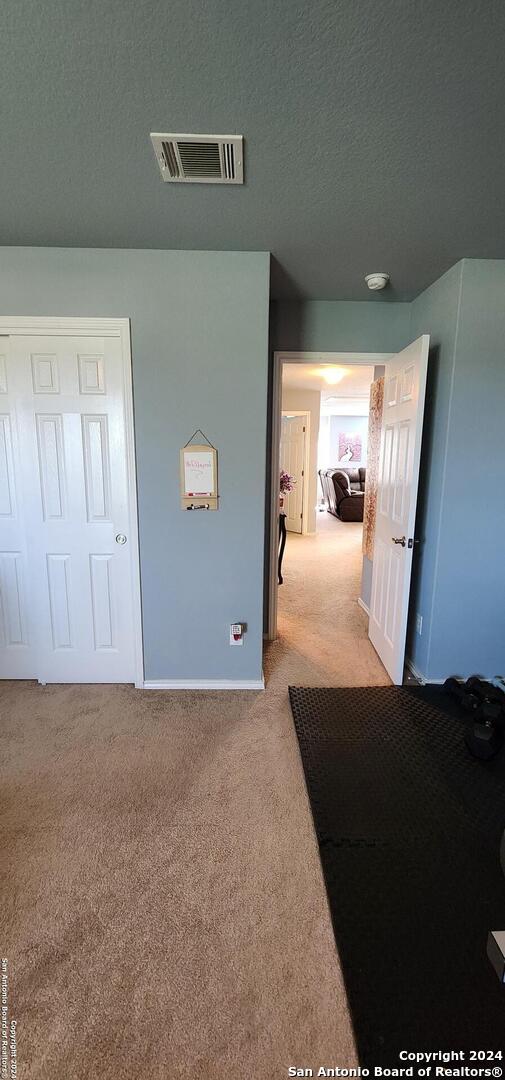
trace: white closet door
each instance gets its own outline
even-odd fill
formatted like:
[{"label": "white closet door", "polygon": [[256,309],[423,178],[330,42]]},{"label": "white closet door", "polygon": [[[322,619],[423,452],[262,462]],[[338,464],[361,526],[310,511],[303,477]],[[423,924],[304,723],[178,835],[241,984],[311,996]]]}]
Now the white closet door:
[{"label": "white closet door", "polygon": [[43,682],[130,682],[135,680],[134,644],[135,636],[129,513],[123,366],[119,336],[11,336],[8,363],[18,420],[20,486],[23,496],[27,554],[30,620],[37,664],[36,676]]},{"label": "white closet door", "polygon": [[28,608],[27,560],[23,516],[23,501],[18,467],[19,455],[13,381],[9,361],[9,338],[0,336],[0,678],[29,679],[36,677],[36,667]]}]

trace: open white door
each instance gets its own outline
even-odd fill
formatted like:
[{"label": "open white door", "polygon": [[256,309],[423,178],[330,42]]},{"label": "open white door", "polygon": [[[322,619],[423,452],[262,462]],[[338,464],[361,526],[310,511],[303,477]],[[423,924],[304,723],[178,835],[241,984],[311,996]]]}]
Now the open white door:
[{"label": "open white door", "polygon": [[424,407],[429,344],[429,335],[423,335],[387,363],[386,369],[380,455],[369,628],[369,637],[394,684],[402,685],[403,677],[410,586]]},{"label": "open white door", "polygon": [[284,497],[284,508],[286,515],[286,527],[288,531],[302,533],[304,481],[305,443],[306,435],[306,415],[282,415],[281,425],[280,468],[294,477],[296,482],[293,491]]}]

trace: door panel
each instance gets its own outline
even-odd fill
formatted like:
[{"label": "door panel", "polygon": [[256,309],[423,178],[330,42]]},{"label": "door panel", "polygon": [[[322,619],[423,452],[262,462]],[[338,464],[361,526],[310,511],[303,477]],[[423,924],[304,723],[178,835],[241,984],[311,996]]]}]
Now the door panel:
[{"label": "door panel", "polygon": [[[0,353],[0,394],[7,394],[7,380],[6,361],[6,357],[5,352]],[[4,342],[3,348],[6,349],[8,343],[6,338],[0,340]]]},{"label": "door panel", "polygon": [[[116,534],[129,534],[129,504],[123,366],[120,337],[92,334],[84,336],[14,336],[8,340],[7,373],[12,389],[19,441],[17,466],[24,510],[27,563],[25,568],[30,606],[29,618],[33,665],[30,674],[44,682],[130,682],[135,680],[134,648],[136,628],[134,622],[132,547],[116,542]],[[5,497],[6,482],[2,483],[2,444],[0,440],[0,498]],[[4,655],[4,677],[21,677],[12,673]],[[24,578],[20,544],[20,581]],[[14,596],[12,571],[8,594]]]},{"label": "door panel", "polygon": [[429,343],[429,336],[423,336],[389,361],[386,376],[379,465],[377,507],[369,629],[369,636],[393,682],[400,685],[403,680],[404,662],[420,457]]},{"label": "door panel", "polygon": [[8,363],[9,339],[3,336],[0,340],[0,678],[29,679],[35,677],[36,672],[27,602],[28,595],[27,562],[23,508],[18,470],[19,456],[17,436],[17,421],[14,406],[13,383]]},{"label": "door panel", "polygon": [[15,490],[11,427],[11,419],[8,413],[0,414],[0,515],[4,518],[12,518],[15,514]]},{"label": "door panel", "polygon": [[93,616],[93,629],[95,650],[116,649],[116,640],[114,610],[114,602],[115,592],[113,580],[114,571],[112,555],[102,554],[90,554],[90,564]]},{"label": "door panel", "polygon": [[70,612],[72,607],[70,592],[70,568],[71,556],[67,554],[47,554],[47,573],[52,635],[53,649],[72,648],[74,644],[72,632]]},{"label": "door panel", "polygon": [[44,520],[64,518],[66,514],[65,499],[66,483],[63,444],[63,425],[61,415],[48,415],[38,414],[35,418],[37,431],[38,455],[42,503],[42,511]]},{"label": "door panel", "polygon": [[84,465],[87,517],[88,522],[109,521],[111,512],[110,501],[110,466],[107,415],[98,416],[82,415],[82,437],[84,452]]},{"label": "door panel", "polygon": [[0,582],[2,609],[2,638],[6,649],[25,647],[29,645],[26,604],[26,587],[24,569],[24,560],[21,551],[0,552]]}]

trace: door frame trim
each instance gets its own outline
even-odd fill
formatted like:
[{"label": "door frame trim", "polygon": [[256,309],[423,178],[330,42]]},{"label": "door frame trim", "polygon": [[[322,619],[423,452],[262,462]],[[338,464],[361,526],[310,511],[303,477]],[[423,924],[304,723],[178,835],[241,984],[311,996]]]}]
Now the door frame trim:
[{"label": "door frame trim", "polygon": [[386,364],[395,353],[363,352],[347,352],[297,351],[281,350],[274,352],[270,423],[271,430],[270,504],[268,575],[268,621],[265,638],[271,641],[277,638],[277,618],[278,596],[277,569],[278,537],[279,524],[277,511],[280,440],[280,430],[282,406],[282,363],[350,364],[367,366]]},{"label": "door frame trim", "polygon": [[120,338],[123,373],[126,459],[129,506],[129,525],[131,557],[131,577],[134,645],[134,682],[136,689],[144,686],[144,669],[140,575],[139,538],[133,399],[131,336],[129,318],[48,317],[42,316],[0,316],[0,335],[11,336],[69,336],[87,336],[94,333],[104,337]]}]

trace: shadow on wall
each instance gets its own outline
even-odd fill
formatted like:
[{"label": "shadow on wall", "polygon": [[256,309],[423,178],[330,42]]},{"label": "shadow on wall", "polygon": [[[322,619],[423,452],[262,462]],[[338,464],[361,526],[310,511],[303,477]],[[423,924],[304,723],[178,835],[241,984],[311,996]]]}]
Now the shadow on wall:
[{"label": "shadow on wall", "polygon": [[[413,644],[416,631],[416,614],[418,607],[422,562],[425,552],[425,525],[428,508],[429,482],[432,460],[435,407],[440,363],[440,346],[436,345],[430,348],[429,353],[421,455],[415,529],[415,538],[420,541],[414,548],[409,609],[409,619],[407,631],[406,656],[411,657],[414,650]],[[427,623],[424,632],[428,631]]]},{"label": "shadow on wall", "polygon": [[275,257],[271,255],[270,264],[270,296],[274,298],[282,298],[286,300],[294,300],[300,302],[303,298],[296,284],[290,276]]},{"label": "shadow on wall", "polygon": [[[266,466],[265,497],[265,533],[264,556],[263,609],[263,631],[265,635],[268,631],[269,613],[270,549],[271,503],[272,496],[271,483],[272,437],[271,423],[273,399],[273,378],[274,352],[279,349],[278,308],[276,302],[271,300],[269,310],[269,359],[267,405]],[[303,309],[300,296],[294,283],[275,257],[271,256],[270,263],[270,297],[281,295],[295,301],[290,307],[289,330],[291,337],[291,348],[296,349],[301,338],[303,330]]]}]

